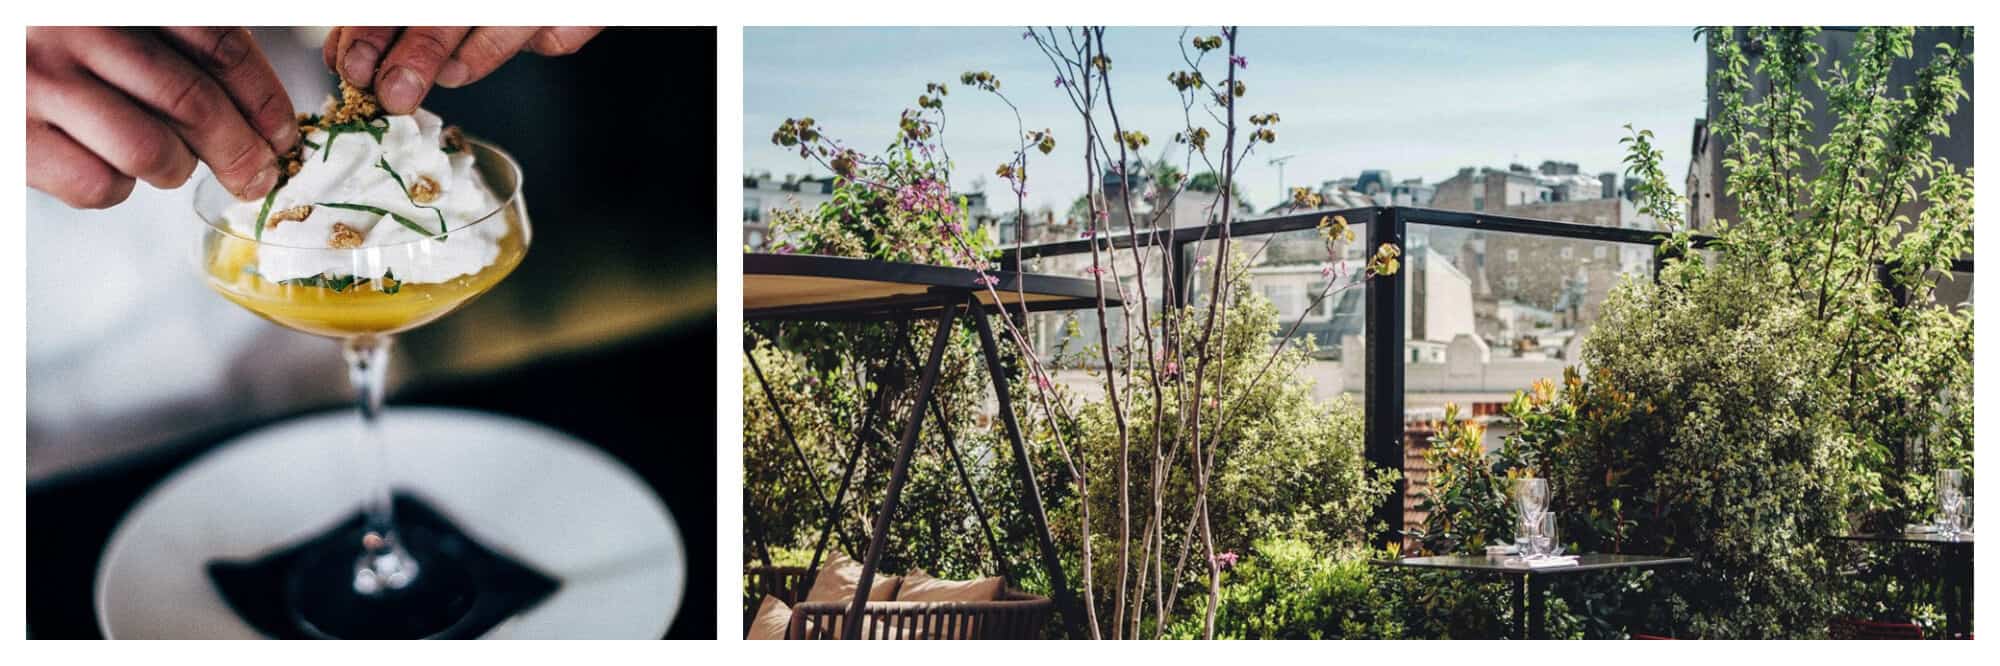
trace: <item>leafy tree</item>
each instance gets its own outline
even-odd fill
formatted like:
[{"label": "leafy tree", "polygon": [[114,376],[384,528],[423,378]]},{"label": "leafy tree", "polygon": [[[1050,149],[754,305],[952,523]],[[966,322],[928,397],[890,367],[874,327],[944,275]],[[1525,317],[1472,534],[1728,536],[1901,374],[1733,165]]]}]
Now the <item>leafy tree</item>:
[{"label": "leafy tree", "polygon": [[[1654,607],[1681,621],[1676,632],[1706,637],[1798,637],[1819,635],[1845,602],[1829,537],[1856,527],[1896,528],[1924,511],[1929,471],[1939,463],[1971,466],[1971,311],[1933,304],[1928,296],[1971,245],[1971,174],[1931,155],[1930,145],[1964,96],[1959,80],[1970,56],[1949,42],[1933,45],[1910,87],[1892,89],[1888,72],[1914,50],[1910,28],[1863,28],[1846,60],[1823,68],[1814,29],[1705,30],[1714,58],[1719,110],[1710,127],[1728,142],[1726,189],[1742,204],[1739,219],[1718,222],[1712,257],[1690,247],[1684,233],[1668,244],[1659,282],[1628,281],[1614,290],[1584,347],[1585,372],[1571,374],[1555,399],[1516,407],[1526,424],[1517,437],[1538,456],[1574,537],[1585,549],[1692,554],[1696,567],[1661,572]],[[1636,132],[1628,164],[1649,209],[1675,208],[1647,132]],[[1806,112],[1808,89],[1826,90],[1832,125],[1821,143]]]},{"label": "leafy tree", "polygon": [[[1202,171],[1189,178],[1186,187],[1188,191],[1212,194],[1220,192],[1220,179],[1217,173],[1213,171]],[[1233,182],[1231,188],[1231,198],[1241,210],[1254,210],[1254,208],[1242,194],[1240,188]]]}]

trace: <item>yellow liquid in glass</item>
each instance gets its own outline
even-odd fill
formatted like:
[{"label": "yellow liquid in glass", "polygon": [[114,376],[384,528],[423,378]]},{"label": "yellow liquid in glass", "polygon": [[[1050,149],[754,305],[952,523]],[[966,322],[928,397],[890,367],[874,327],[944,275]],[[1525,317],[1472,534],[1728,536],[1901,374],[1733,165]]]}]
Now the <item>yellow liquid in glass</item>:
[{"label": "yellow liquid in glass", "polygon": [[405,331],[437,319],[484,293],[506,277],[525,257],[524,230],[515,223],[515,211],[506,210],[504,219],[487,220],[485,224],[508,224],[507,233],[499,240],[499,252],[494,261],[476,272],[439,283],[402,283],[395,293],[389,293],[373,282],[353,285],[339,291],[323,286],[287,285],[269,281],[256,273],[257,245],[253,242],[230,236],[215,237],[206,250],[204,260],[209,285],[229,300],[271,321],[302,332],[337,338],[391,334]]}]

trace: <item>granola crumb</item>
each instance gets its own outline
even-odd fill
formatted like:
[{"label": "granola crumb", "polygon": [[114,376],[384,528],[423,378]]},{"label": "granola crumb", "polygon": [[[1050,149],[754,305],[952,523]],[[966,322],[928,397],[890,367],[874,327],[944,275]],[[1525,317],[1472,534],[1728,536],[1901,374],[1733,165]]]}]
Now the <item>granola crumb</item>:
[{"label": "granola crumb", "polygon": [[282,186],[291,177],[297,175],[302,168],[303,162],[303,139],[301,142],[295,145],[283,155],[279,156],[278,162],[282,176],[278,185]]},{"label": "granola crumb", "polygon": [[441,137],[441,148],[449,152],[455,153],[465,150],[465,142],[462,131],[457,125],[450,125],[443,129]]},{"label": "granola crumb", "polygon": [[426,175],[417,178],[410,186],[407,194],[412,202],[420,204],[430,203],[438,199],[440,192],[440,187],[437,181]]},{"label": "granola crumb", "polygon": [[279,223],[289,221],[302,221],[309,217],[313,210],[312,205],[302,205],[281,210],[271,214],[267,220],[266,225],[267,229],[275,228]]},{"label": "granola crumb", "polygon": [[361,233],[342,223],[335,223],[327,245],[331,248],[338,249],[349,249],[361,247],[364,237]]},{"label": "granola crumb", "polygon": [[356,120],[368,120],[382,115],[378,99],[369,91],[355,87],[343,81],[340,85],[340,100],[331,106],[328,112],[320,119],[319,126],[323,128],[341,124]]}]

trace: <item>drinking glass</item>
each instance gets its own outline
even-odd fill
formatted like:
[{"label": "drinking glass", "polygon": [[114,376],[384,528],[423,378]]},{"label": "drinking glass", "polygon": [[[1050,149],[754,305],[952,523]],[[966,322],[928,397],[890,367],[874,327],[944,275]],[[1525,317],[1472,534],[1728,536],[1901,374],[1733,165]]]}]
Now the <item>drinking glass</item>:
[{"label": "drinking glass", "polygon": [[[198,260],[207,284],[225,298],[282,327],[336,340],[347,363],[355,397],[357,421],[353,464],[367,469],[361,506],[366,526],[351,539],[328,540],[327,551],[301,557],[290,576],[286,602],[294,620],[309,634],[331,637],[419,637],[439,634],[459,620],[477,593],[467,572],[456,566],[457,549],[399,532],[392,508],[392,489],[387,475],[389,448],[380,430],[387,362],[395,335],[441,318],[494,287],[523,260],[532,231],[521,192],[521,170],[513,158],[495,146],[467,140],[475,165],[498,207],[471,222],[433,236],[395,244],[354,248],[292,247],[261,241],[232,228],[222,213],[236,202],[211,176],[196,186],[195,212],[203,221]],[[450,278],[422,281],[397,280],[390,268],[404,267],[404,277],[448,275],[447,261],[462,267],[466,256],[462,251],[447,259],[448,242],[472,243],[474,237],[498,240],[492,260]],[[329,269],[315,278],[270,281],[259,274],[259,265],[307,261]],[[382,627],[393,625],[401,635],[381,635]]]}]

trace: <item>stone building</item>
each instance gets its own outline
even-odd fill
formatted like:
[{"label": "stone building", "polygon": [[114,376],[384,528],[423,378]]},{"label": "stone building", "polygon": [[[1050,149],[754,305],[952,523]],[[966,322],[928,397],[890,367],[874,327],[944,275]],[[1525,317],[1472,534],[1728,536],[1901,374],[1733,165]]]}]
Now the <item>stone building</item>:
[{"label": "stone building", "polygon": [[[1708,120],[1720,112],[1720,101],[1713,88],[1714,74],[1719,64],[1711,50],[1707,59],[1709,87],[1707,117],[1695,120],[1695,138],[1689,170],[1690,225],[1697,230],[1709,229],[1716,219],[1737,219],[1738,203],[1725,192],[1727,139],[1708,135]],[[1961,83],[1968,96],[1960,101],[1956,114],[1948,118],[1949,136],[1933,137],[1932,155],[1948,160],[1962,170],[1974,167],[1973,133],[1974,108],[1973,63],[1963,70]],[[1918,71],[1927,63],[1937,44],[1947,43],[1964,52],[1973,52],[1972,38],[1953,28],[1918,28],[1912,42],[1912,58],[1897,63],[1889,74],[1888,89],[1900,92],[1917,81]],[[1833,63],[1848,61],[1857,36],[1853,28],[1823,28],[1817,39],[1824,52],[1820,59],[1821,75],[1829,75]],[[1826,139],[1834,125],[1826,92],[1808,84],[1804,94],[1808,105],[1804,115],[1814,130],[1807,143],[1816,145]],[[1752,92],[1747,101],[1754,103],[1768,78],[1755,71],[1756,55],[1748,50]],[[1914,219],[1921,213],[1921,207],[1911,203],[1898,211]],[[1803,175],[1810,180],[1818,174],[1809,158]]]}]

